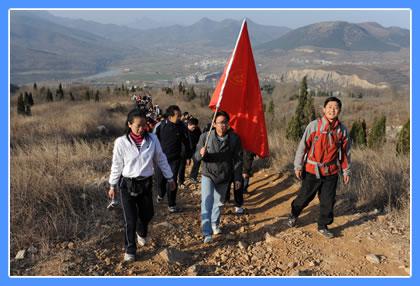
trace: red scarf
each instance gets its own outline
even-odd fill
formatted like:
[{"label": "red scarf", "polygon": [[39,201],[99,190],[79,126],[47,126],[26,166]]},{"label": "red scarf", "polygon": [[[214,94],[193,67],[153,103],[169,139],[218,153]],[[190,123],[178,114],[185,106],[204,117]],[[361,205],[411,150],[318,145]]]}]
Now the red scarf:
[{"label": "red scarf", "polygon": [[132,132],[130,132],[130,136],[131,138],[138,147],[140,146],[144,138],[142,135],[137,135]]}]

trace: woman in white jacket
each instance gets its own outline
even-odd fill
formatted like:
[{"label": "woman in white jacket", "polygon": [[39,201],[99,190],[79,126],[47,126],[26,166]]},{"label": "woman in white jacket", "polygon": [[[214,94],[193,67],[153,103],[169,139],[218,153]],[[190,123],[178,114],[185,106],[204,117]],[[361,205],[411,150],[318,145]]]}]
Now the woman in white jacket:
[{"label": "woman in white jacket", "polygon": [[123,210],[125,225],[125,250],[124,261],[134,261],[136,257],[136,241],[141,246],[145,245],[147,235],[148,225],[154,214],[152,191],[152,179],[154,172],[154,164],[161,169],[164,176],[168,180],[169,190],[175,190],[176,186],[173,178],[173,174],[168,164],[167,159],[161,148],[159,141],[155,135],[147,132],[147,128],[146,115],[138,109],[134,109],[128,113],[126,124],[126,131],[124,135],[116,139],[114,145],[111,172],[109,180],[110,188],[107,195],[112,199],[115,199],[117,186],[119,187],[121,202]]}]

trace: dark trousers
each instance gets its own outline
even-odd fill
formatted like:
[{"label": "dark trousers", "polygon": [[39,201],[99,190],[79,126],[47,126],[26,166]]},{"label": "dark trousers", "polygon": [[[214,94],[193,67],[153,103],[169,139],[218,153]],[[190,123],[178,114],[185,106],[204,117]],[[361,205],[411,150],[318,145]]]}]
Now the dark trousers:
[{"label": "dark trousers", "polygon": [[333,210],[335,202],[336,192],[338,180],[338,175],[334,175],[322,177],[318,180],[314,174],[306,173],[303,180],[302,185],[297,197],[293,201],[291,205],[292,209],[292,215],[298,217],[304,208],[314,199],[317,193],[320,203],[320,211],[318,221],[318,228],[324,228],[328,225],[332,223],[334,217]]},{"label": "dark trousers", "polygon": [[193,159],[193,165],[191,170],[190,177],[192,179],[197,180],[200,166],[201,165],[201,161],[197,161]]},{"label": "dark trousers", "polygon": [[186,163],[187,159],[185,158],[181,158],[180,163],[178,175],[178,180],[179,184],[184,184],[185,179]]},{"label": "dark trousers", "polygon": [[176,189],[172,191],[168,191],[168,185],[167,181],[159,168],[156,168],[156,176],[157,190],[157,194],[163,199],[167,192],[168,194],[168,207],[172,207],[176,206],[176,197],[178,188],[177,183],[178,176],[180,165],[180,159],[169,161],[168,162],[170,167],[173,173],[173,178],[175,181],[176,185]]},{"label": "dark trousers", "polygon": [[142,237],[146,237],[148,232],[148,225],[154,215],[152,188],[152,176],[142,182],[142,193],[137,196],[131,196],[124,184],[121,184],[120,194],[125,224],[125,245],[126,253],[132,254],[136,254],[136,233]]},{"label": "dark trousers", "polygon": [[227,202],[229,202],[230,198],[231,189],[233,188],[235,205],[237,207],[242,207],[244,202],[243,195],[243,190],[244,192],[243,185],[243,181],[242,183],[242,187],[237,190],[235,190],[234,182],[231,182],[228,186],[224,200],[225,204]]}]

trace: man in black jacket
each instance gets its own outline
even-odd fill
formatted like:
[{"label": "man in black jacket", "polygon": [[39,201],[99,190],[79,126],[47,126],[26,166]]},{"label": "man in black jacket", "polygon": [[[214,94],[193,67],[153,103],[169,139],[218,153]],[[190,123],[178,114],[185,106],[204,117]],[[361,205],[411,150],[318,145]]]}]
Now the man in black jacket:
[{"label": "man in black jacket", "polygon": [[220,234],[220,208],[231,178],[234,177],[235,189],[241,189],[242,173],[242,148],[239,136],[229,128],[229,115],[223,111],[218,111],[213,122],[215,129],[210,131],[209,139],[206,146],[205,145],[208,132],[201,134],[194,157],[198,161],[202,160],[201,205],[201,223],[204,239],[204,243],[208,243],[212,241],[212,234]]},{"label": "man in black jacket", "polygon": [[[193,117],[189,119],[187,127],[188,129],[188,135],[191,148],[192,152],[191,155],[195,152],[199,139],[202,133],[198,125],[199,123],[198,119]],[[193,183],[196,183],[201,162],[193,159],[192,161],[193,165],[191,169],[190,176],[190,178]]]},{"label": "man in black jacket", "polygon": [[[191,156],[191,150],[187,135],[187,131],[185,125],[180,121],[181,115],[181,111],[179,107],[175,105],[170,105],[166,111],[167,119],[162,122],[156,129],[155,132],[160,142],[162,149],[166,156],[173,173],[173,178],[177,181],[180,165],[182,149],[184,147],[187,156]],[[157,190],[158,190],[157,202],[161,202],[167,192],[167,181],[163,176],[159,169],[158,169],[156,173]],[[175,190],[168,192],[168,208],[170,213],[180,212],[180,208],[176,206],[177,187]]]}]

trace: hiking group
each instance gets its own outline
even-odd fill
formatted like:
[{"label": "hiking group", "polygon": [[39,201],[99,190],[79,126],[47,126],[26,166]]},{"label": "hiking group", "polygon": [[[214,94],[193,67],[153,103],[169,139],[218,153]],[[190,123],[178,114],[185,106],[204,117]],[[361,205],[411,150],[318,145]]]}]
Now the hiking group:
[{"label": "hiking group", "polygon": [[[184,188],[186,166],[192,165],[190,175],[190,181],[197,184],[200,167],[201,169],[201,226],[204,243],[210,243],[215,235],[219,235],[223,232],[220,224],[221,208],[229,199],[231,186],[234,192],[235,214],[243,214],[244,194],[247,190],[252,172],[252,164],[256,154],[242,148],[240,136],[229,126],[230,116],[227,112],[220,110],[215,113],[211,121],[201,133],[198,120],[186,112],[182,113],[178,106],[171,104],[163,115],[150,116],[145,109],[137,108],[130,111],[127,117],[125,134],[115,140],[110,178],[109,198],[115,200],[118,190],[124,217],[125,261],[135,261],[137,245],[144,246],[147,242],[148,226],[154,215],[154,201],[161,203],[167,197],[169,215],[175,215],[183,209],[177,205],[177,193],[179,188]],[[309,123],[298,146],[294,162],[295,176],[302,181],[300,190],[291,205],[291,212],[286,222],[290,227],[294,227],[302,210],[318,195],[320,202],[320,212],[318,220],[318,232],[326,238],[331,238],[335,235],[328,229],[334,218],[334,206],[339,174],[342,174],[344,184],[348,184],[350,179],[350,140],[347,128],[337,119],[343,106],[337,97],[330,97],[325,100],[322,117]]]}]

